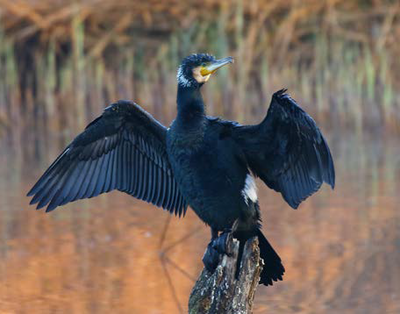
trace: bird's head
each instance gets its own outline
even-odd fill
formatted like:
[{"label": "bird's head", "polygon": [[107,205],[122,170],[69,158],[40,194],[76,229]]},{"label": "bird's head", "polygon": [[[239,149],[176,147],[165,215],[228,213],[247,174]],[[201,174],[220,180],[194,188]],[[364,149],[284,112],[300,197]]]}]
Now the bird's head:
[{"label": "bird's head", "polygon": [[193,54],[183,59],[181,64],[179,67],[177,75],[178,84],[183,87],[193,87],[200,86],[206,82],[210,78],[211,74],[215,73],[218,69],[230,63],[233,63],[234,59],[231,57],[216,60],[214,56],[207,54]]}]

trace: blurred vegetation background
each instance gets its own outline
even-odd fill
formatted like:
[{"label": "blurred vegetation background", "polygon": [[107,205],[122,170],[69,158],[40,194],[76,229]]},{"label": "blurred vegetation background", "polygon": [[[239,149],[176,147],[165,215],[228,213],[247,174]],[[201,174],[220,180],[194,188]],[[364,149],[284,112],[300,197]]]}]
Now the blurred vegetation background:
[{"label": "blurred vegetation background", "polygon": [[255,313],[368,313],[400,313],[400,213],[398,209],[400,184],[400,0],[205,0],[201,1],[153,0],[0,0],[0,313],[183,313],[194,281],[202,267],[201,257],[209,240],[209,231],[190,210],[184,221],[172,219],[146,203],[118,192],[74,203],[47,215],[29,209],[26,193],[43,172],[69,142],[109,104],[119,99],[133,99],[167,126],[176,115],[176,70],[182,58],[193,52],[208,52],[218,57],[233,56],[236,62],[218,72],[202,90],[210,115],[218,115],[244,123],[257,123],[265,116],[273,91],[286,87],[299,104],[316,119],[331,147],[336,166],[337,186],[333,192],[326,187],[304,203],[299,211],[291,211],[278,194],[259,183],[259,195],[265,231],[284,261],[287,272],[283,283],[258,289]]},{"label": "blurred vegetation background", "polygon": [[0,133],[11,141],[18,141],[25,132],[64,132],[80,130],[108,104],[122,98],[134,100],[165,123],[169,123],[175,115],[176,69],[182,57],[194,52],[208,52],[220,57],[231,55],[236,59],[235,65],[217,75],[204,91],[209,114],[218,115],[248,123],[259,121],[265,113],[272,92],[286,86],[300,104],[327,128],[349,128],[361,134],[365,129],[398,132],[400,128],[400,44],[400,1],[376,0],[367,1],[347,0],[281,0],[273,1],[251,0],[156,1],[62,0],[0,0]]}]

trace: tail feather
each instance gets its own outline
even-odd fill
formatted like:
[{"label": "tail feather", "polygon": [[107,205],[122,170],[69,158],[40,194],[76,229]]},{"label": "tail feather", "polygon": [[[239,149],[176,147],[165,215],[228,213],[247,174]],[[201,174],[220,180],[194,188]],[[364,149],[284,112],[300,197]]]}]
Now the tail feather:
[{"label": "tail feather", "polygon": [[261,258],[263,259],[265,264],[260,276],[260,284],[269,285],[273,285],[273,281],[283,280],[282,279],[285,269],[281,261],[281,259],[272,247],[261,231],[262,230],[257,229],[257,234],[259,242],[260,254]]}]

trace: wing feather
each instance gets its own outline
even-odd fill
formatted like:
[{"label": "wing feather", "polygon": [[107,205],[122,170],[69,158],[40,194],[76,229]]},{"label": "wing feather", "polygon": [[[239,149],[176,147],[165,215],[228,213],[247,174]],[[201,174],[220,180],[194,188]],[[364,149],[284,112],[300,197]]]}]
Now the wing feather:
[{"label": "wing feather", "polygon": [[186,212],[187,205],[179,191],[177,184],[173,176],[166,152],[166,128],[160,124],[156,120],[134,103],[126,101],[120,101],[106,108],[103,114],[87,126],[84,132],[77,136],[72,142],[49,167],[29,192],[27,196],[33,196],[30,204],[37,204],[38,209],[47,206],[46,211],[51,211],[57,207],[79,199],[90,198],[116,189],[127,193],[138,198],[152,203],[180,216]]},{"label": "wing feather", "polygon": [[283,89],[273,95],[268,113],[262,123],[252,126],[234,125],[232,134],[243,150],[250,168],[254,174],[258,176],[271,188],[281,193],[286,202],[293,208],[297,208],[301,202],[318,190],[325,181],[334,189],[335,181],[335,173],[333,160],[327,143],[315,122]]}]

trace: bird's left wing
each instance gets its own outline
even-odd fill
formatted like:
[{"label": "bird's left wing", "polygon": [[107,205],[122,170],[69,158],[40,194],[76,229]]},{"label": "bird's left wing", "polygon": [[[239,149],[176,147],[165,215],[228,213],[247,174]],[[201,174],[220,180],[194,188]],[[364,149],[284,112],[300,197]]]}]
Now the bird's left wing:
[{"label": "bird's left wing", "polygon": [[273,95],[267,115],[260,124],[252,126],[244,126],[238,125],[232,130],[232,135],[239,144],[244,152],[248,164],[253,173],[258,176],[271,188],[281,193],[286,202],[293,208],[297,208],[301,202],[318,190],[324,181],[334,188],[335,182],[335,173],[333,161],[329,148],[322,134],[314,121],[283,89]]},{"label": "bird's left wing", "polygon": [[30,204],[37,204],[38,209],[47,205],[46,211],[50,211],[61,205],[80,199],[89,198],[114,190],[125,192],[137,198],[154,204],[180,216],[186,212],[187,206],[173,175],[166,151],[166,128],[158,122],[149,114],[133,102],[125,101],[118,101],[105,109],[103,114],[88,125],[84,132],[77,136],[72,142],[51,165],[29,192],[27,196],[33,196]]}]

